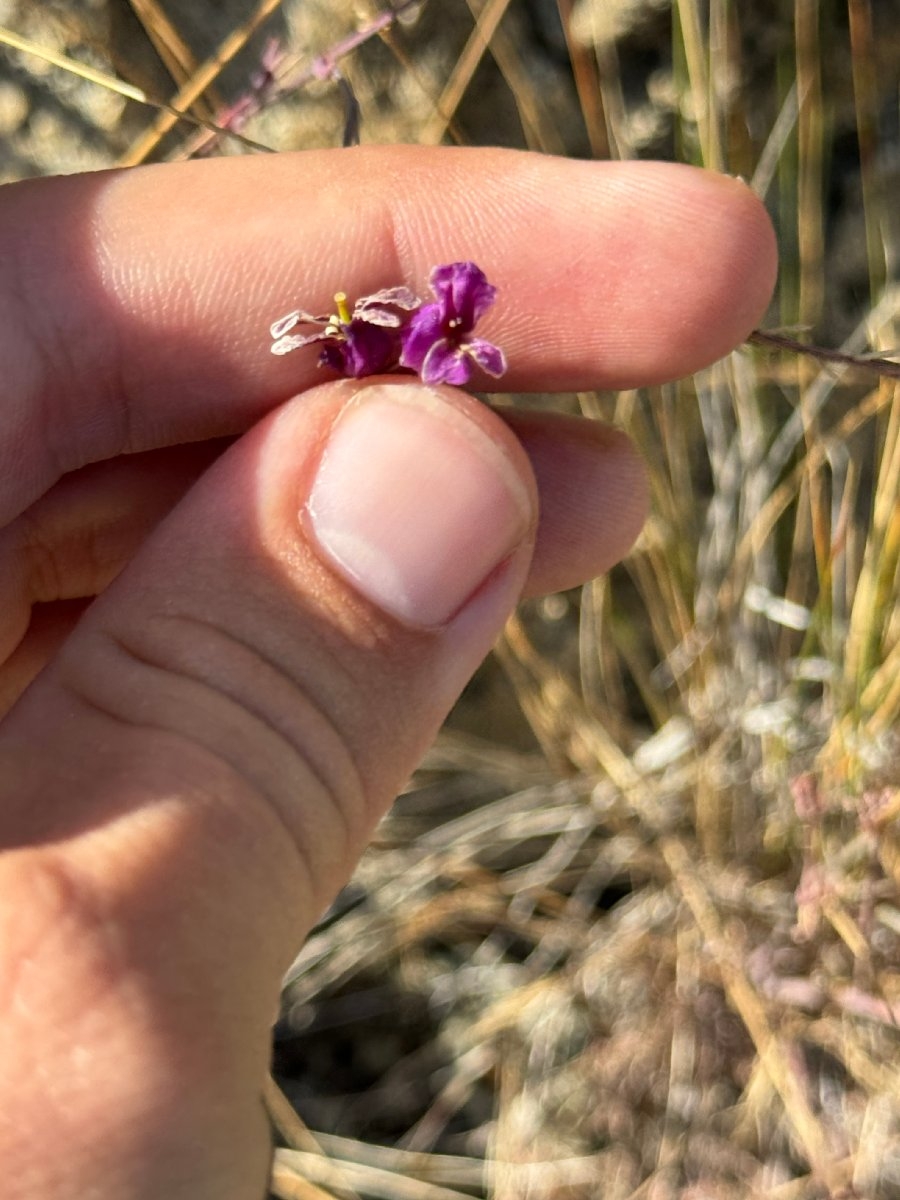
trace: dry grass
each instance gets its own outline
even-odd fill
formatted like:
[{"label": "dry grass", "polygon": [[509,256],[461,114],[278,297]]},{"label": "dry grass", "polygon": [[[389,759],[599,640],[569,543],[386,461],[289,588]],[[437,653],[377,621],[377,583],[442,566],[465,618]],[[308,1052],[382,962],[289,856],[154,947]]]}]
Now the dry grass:
[{"label": "dry grass", "polygon": [[[640,445],[650,466],[655,514],[626,565],[580,592],[524,606],[333,911],[308,941],[285,986],[270,1107],[284,1147],[276,1155],[272,1193],[281,1198],[711,1200],[900,1197],[900,804],[897,731],[900,706],[900,421],[895,378],[867,370],[864,356],[898,345],[897,90],[900,38],[888,4],[850,0],[848,6],[683,0],[559,0],[532,0],[427,0],[414,24],[393,23],[339,60],[360,109],[364,140],[497,142],[562,153],[673,156],[746,175],[766,198],[779,231],[784,267],[769,324],[854,356],[825,363],[766,347],[744,348],[700,376],[646,392],[541,399],[620,423]],[[5,0],[7,28],[194,115],[190,125],[28,56],[10,52],[0,78],[3,177],[248,148],[207,133],[246,90],[268,30],[283,38],[285,95],[246,125],[247,138],[281,148],[340,143],[347,95],[310,63],[375,18],[377,5],[211,3],[41,4]]]}]

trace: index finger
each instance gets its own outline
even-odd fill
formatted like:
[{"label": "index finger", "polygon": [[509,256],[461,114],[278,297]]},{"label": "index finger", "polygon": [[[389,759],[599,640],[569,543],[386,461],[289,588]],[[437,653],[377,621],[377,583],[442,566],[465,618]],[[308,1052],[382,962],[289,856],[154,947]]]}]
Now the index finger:
[{"label": "index finger", "polygon": [[501,386],[512,391],[627,387],[684,375],[720,357],[748,334],[768,302],[775,270],[774,240],[765,212],[747,187],[733,180],[674,164],[577,162],[509,151],[370,147],[353,150],[211,160],[16,184],[0,194],[0,353],[6,366],[6,412],[0,446],[0,521],[6,521],[67,471],[116,454],[238,432],[276,404],[320,379],[313,349],[278,359],[269,353],[268,326],[292,307],[329,312],[335,290],[357,295],[400,283],[423,293],[431,266],[464,258],[476,261],[500,292],[478,333],[504,347],[510,366]]}]

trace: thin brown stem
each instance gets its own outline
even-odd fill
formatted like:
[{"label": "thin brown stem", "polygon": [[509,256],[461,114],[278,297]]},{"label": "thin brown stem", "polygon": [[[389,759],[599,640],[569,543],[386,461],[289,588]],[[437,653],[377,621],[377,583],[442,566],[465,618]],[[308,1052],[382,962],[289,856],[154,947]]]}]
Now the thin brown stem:
[{"label": "thin brown stem", "polygon": [[851,354],[836,350],[803,343],[785,335],[768,331],[756,330],[746,339],[750,343],[765,347],[769,349],[804,355],[822,362],[865,370],[889,378],[900,379],[900,363],[882,357]]}]

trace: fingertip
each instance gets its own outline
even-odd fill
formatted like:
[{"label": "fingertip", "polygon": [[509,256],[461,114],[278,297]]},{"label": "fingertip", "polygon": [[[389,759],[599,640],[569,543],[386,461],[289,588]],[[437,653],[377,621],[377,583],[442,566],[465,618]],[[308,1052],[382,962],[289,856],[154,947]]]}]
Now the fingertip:
[{"label": "fingertip", "polygon": [[716,287],[709,300],[712,312],[728,314],[728,323],[721,329],[726,352],[745,339],[759,323],[771,301],[777,280],[778,252],[775,231],[764,203],[743,179],[707,171],[705,175],[711,188],[721,196],[721,262],[717,264]]},{"label": "fingertip", "polygon": [[609,181],[611,202],[615,198],[623,222],[631,231],[620,236],[623,258],[610,284],[610,316],[600,327],[604,365],[602,386],[624,387],[653,385],[691,374],[724,357],[745,339],[761,319],[771,298],[777,273],[777,251],[773,226],[761,201],[742,180],[682,163],[629,164],[629,170]]}]

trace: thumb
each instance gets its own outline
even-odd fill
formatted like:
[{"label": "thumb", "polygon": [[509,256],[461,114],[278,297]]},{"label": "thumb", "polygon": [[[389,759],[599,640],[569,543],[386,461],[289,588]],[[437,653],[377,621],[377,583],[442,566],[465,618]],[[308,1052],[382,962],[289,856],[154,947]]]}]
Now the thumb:
[{"label": "thumb", "polygon": [[[410,773],[468,678],[495,639],[525,583],[536,522],[536,490],[526,455],[501,419],[463,393],[395,381],[341,382],[304,394],[253,428],[204,476],[110,589],[93,605],[58,656],[20,701],[0,731],[2,909],[0,943],[28,960],[14,1005],[0,1014],[0,1059],[20,1064],[15,1102],[46,1109],[46,1076],[34,1069],[35,1057],[65,1063],[67,1099],[55,1138],[66,1173],[32,1194],[94,1195],[98,1159],[83,1147],[103,1144],[103,1161],[130,1163],[128,1195],[179,1196],[182,1178],[196,1186],[198,1136],[221,1197],[257,1194],[249,1180],[264,1169],[266,1140],[257,1102],[280,977],[303,934],[346,879],[375,824]],[[0,1153],[7,1164],[26,1152],[20,1121],[13,1132],[0,1126]],[[148,1163],[146,1191],[133,1192],[134,1160]],[[0,986],[0,1006],[14,1004]]]}]

